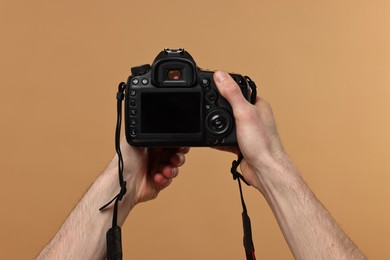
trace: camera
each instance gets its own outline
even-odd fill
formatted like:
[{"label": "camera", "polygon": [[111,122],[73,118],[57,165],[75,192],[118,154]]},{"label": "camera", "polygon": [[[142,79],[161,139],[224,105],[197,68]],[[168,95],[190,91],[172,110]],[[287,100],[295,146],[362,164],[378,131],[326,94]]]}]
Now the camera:
[{"label": "camera", "polygon": [[[132,75],[128,77],[125,92],[125,125],[126,139],[130,145],[145,147],[156,146],[167,147],[190,146],[233,146],[237,144],[235,125],[232,109],[229,103],[220,95],[213,80],[213,71],[201,69],[197,66],[191,55],[183,49],[165,49],[158,54],[153,63],[131,68]],[[243,75],[230,74],[239,86],[244,97],[249,101],[251,92],[247,80]]]}]

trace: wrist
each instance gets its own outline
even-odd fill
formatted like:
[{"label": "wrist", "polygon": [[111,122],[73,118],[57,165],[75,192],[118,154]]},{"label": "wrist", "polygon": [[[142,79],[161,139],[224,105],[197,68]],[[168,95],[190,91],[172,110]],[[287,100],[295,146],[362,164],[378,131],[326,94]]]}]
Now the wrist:
[{"label": "wrist", "polygon": [[[155,198],[157,196],[157,192],[152,182],[149,178],[152,177],[147,173],[150,171],[149,156],[148,149],[139,147],[133,147],[128,144],[125,139],[122,139],[121,145],[121,149],[123,160],[123,177],[127,184],[127,192],[123,200],[129,203],[128,207],[132,208],[139,203]],[[117,162],[118,158],[117,154],[113,160]]]},{"label": "wrist", "polygon": [[306,197],[310,193],[305,182],[299,173],[292,161],[286,153],[279,154],[279,156],[262,161],[262,163],[257,165],[255,172],[260,182],[262,192],[266,198],[272,197],[276,196],[281,197],[293,196],[299,198]]},{"label": "wrist", "polygon": [[[136,204],[134,200],[134,186],[130,177],[128,177],[132,175],[123,170],[123,177],[126,184],[126,192],[122,199],[119,203],[119,207],[118,224],[122,224],[129,213]],[[121,190],[119,179],[118,168],[118,156],[116,155],[110,163],[105,171],[103,175],[104,180],[111,188],[106,193],[110,192],[110,198],[114,198]]]}]

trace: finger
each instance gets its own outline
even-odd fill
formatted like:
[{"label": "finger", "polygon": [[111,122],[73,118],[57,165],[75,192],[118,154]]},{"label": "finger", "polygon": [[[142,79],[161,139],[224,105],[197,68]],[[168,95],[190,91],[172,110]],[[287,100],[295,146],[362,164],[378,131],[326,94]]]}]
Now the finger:
[{"label": "finger", "polygon": [[179,167],[183,165],[185,161],[185,157],[183,153],[179,152],[180,153],[177,153],[171,156],[169,161],[170,161],[171,164],[176,167]]},{"label": "finger", "polygon": [[186,154],[190,151],[190,147],[180,147],[178,150],[178,152],[180,152],[184,154]]},{"label": "finger", "polygon": [[178,173],[179,173],[179,169],[176,167],[169,165],[171,166],[165,166],[162,171],[162,175],[167,178],[170,179],[177,177]]},{"label": "finger", "polygon": [[163,161],[161,161],[157,167],[156,172],[159,173],[163,173],[164,169],[167,168],[175,168],[179,167],[183,165],[185,161],[185,157],[184,154],[180,153],[175,153],[177,154],[172,154],[167,160]]},{"label": "finger", "polygon": [[240,88],[230,75],[228,73],[221,71],[216,71],[214,74],[214,80],[216,84],[217,88],[220,93],[230,104],[232,106],[233,112],[235,115],[241,111],[245,111],[250,104],[245,98],[242,93]]},{"label": "finger", "polygon": [[158,174],[155,174],[154,179],[155,184],[158,189],[161,190],[167,187],[173,181],[171,180],[173,179],[167,178],[160,173],[156,173]]},{"label": "finger", "polygon": [[168,164],[172,163],[171,160],[172,157],[177,157],[176,154],[179,153],[185,154],[188,153],[190,148],[188,147],[181,147],[179,148],[159,148],[159,150],[155,148],[153,149],[153,153],[156,155],[154,159],[154,161],[159,161],[161,165],[162,164]]}]

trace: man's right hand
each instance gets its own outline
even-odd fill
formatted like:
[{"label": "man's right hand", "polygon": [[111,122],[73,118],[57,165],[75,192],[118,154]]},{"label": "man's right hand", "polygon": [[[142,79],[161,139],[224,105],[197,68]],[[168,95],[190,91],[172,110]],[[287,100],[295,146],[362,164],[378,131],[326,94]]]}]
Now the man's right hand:
[{"label": "man's right hand", "polygon": [[262,170],[279,163],[282,163],[287,157],[280,140],[276,127],[271,107],[264,99],[257,97],[256,103],[253,105],[243,96],[239,87],[228,73],[221,71],[214,72],[214,80],[221,95],[229,102],[232,107],[236,124],[237,138],[239,150],[229,150],[237,153],[241,152],[244,158],[241,164],[243,175],[247,182],[258,189],[263,192],[263,179],[261,175]]}]

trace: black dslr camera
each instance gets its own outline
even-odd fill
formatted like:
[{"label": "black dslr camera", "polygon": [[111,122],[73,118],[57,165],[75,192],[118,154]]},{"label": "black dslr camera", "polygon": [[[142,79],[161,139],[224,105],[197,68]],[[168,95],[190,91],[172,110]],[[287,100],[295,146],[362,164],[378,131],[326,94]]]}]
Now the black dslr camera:
[{"label": "black dslr camera", "polygon": [[[134,146],[227,146],[232,146],[237,144],[234,119],[231,106],[219,93],[213,80],[213,71],[203,70],[197,67],[195,62],[191,55],[183,49],[166,49],[157,56],[152,65],[144,65],[131,68],[133,74],[129,76],[125,93],[125,130],[128,143]],[[249,101],[251,92],[246,78],[237,74],[230,74],[240,87],[244,97]]]}]

